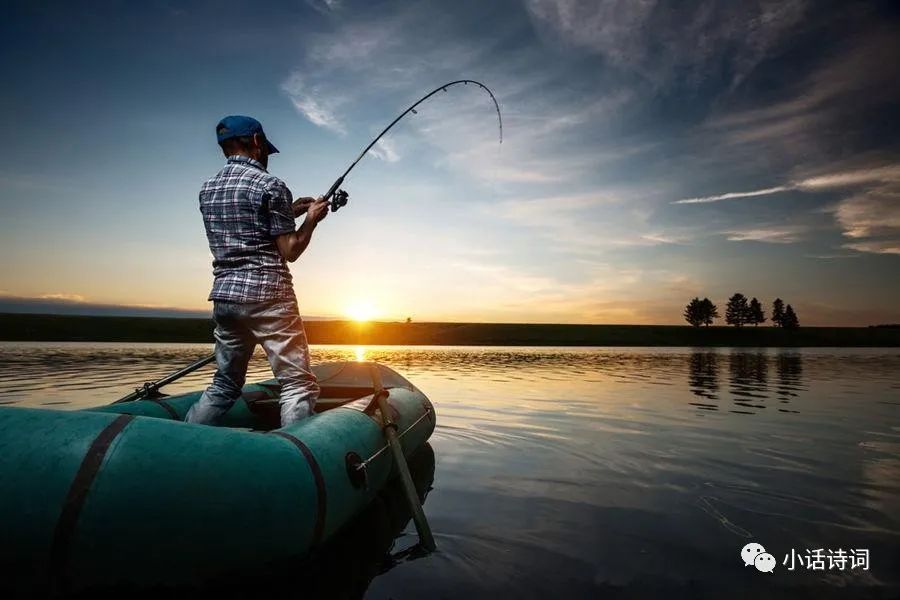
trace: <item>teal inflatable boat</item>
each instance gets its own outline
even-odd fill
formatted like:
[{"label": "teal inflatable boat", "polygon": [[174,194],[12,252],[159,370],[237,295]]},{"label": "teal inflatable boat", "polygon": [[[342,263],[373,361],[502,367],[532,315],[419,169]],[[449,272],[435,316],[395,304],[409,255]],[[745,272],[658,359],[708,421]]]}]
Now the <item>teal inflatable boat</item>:
[{"label": "teal inflatable boat", "polygon": [[61,593],[96,587],[198,585],[305,556],[359,513],[392,477],[393,463],[382,430],[382,416],[375,400],[372,369],[376,369],[388,394],[387,403],[405,454],[411,455],[428,440],[436,424],[433,406],[422,392],[390,368],[369,363],[324,363],[313,368],[323,389],[313,417],[279,429],[278,383],[271,381],[246,386],[241,400],[229,412],[222,427],[186,424],[182,419],[201,392],[114,404],[82,411],[0,407],[0,565],[15,576],[17,591]]}]

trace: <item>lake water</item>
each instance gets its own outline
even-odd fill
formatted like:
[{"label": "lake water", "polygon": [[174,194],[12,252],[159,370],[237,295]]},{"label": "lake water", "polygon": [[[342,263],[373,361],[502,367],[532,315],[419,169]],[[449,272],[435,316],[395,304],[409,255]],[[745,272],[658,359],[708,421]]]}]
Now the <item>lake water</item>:
[{"label": "lake water", "polygon": [[[313,360],[379,360],[408,377],[433,400],[439,417],[425,468],[431,487],[425,505],[440,550],[425,558],[406,552],[414,540],[414,529],[401,518],[398,539],[360,551],[360,564],[352,565],[353,549],[376,537],[371,514],[353,525],[353,540],[336,552],[344,563],[314,573],[344,572],[367,597],[570,597],[763,598],[897,597],[900,592],[900,352],[880,349],[501,348],[365,347],[313,346]],[[0,404],[71,410],[109,402],[147,380],[161,377],[210,351],[206,345],[0,343]],[[744,565],[739,552],[749,542],[761,543],[777,560],[772,574]],[[170,394],[206,386],[212,371],[205,368],[166,389]],[[272,377],[262,354],[252,362],[249,382]],[[857,561],[868,551],[868,568],[840,564],[841,553],[851,550]],[[815,559],[821,548],[823,570]]]}]

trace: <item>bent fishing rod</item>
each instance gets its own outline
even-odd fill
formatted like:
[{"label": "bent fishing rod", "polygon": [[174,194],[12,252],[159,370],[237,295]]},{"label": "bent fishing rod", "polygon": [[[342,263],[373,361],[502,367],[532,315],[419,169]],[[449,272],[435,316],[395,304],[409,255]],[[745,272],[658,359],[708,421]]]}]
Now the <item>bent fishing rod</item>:
[{"label": "bent fishing rod", "polygon": [[450,82],[436,88],[419,99],[398,116],[373,139],[343,173],[332,185],[326,194],[322,198],[326,201],[330,200],[331,211],[335,212],[348,202],[349,194],[343,190],[338,189],[348,174],[375,145],[387,133],[401,120],[409,114],[418,114],[415,108],[439,92],[447,92],[448,88],[460,84],[465,85],[472,84],[484,90],[490,97],[495,107],[498,118],[499,130],[499,144],[503,139],[503,130],[502,117],[498,101],[490,89],[482,83],[474,80],[463,79]]},{"label": "bent fishing rod", "polygon": [[[349,194],[339,188],[347,176],[370,150],[399,122],[409,114],[418,114],[416,108],[439,92],[447,92],[448,88],[461,84],[465,86],[472,84],[484,90],[490,97],[495,107],[498,118],[499,132],[499,144],[503,142],[503,128],[502,117],[498,101],[490,89],[479,81],[467,79],[460,79],[441,85],[420,98],[406,109],[381,131],[362,151],[343,173],[332,185],[322,198],[330,203],[331,213],[348,204]],[[113,404],[147,398],[156,398],[161,396],[159,389],[164,386],[216,360],[214,353],[166,377],[154,382],[147,382],[133,392],[115,401]]]}]

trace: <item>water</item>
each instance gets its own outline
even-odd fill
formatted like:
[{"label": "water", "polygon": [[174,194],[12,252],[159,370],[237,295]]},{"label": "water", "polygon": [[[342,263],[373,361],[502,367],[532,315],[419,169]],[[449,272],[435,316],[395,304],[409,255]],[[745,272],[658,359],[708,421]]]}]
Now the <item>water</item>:
[{"label": "water", "polygon": [[[403,519],[382,547],[376,544],[369,515],[356,525],[353,540],[334,553],[342,560],[313,571],[336,583],[329,597],[366,590],[367,597],[490,597],[502,592],[517,597],[825,597],[896,597],[900,591],[900,352],[877,349],[731,350],[727,349],[334,347],[313,347],[314,360],[376,359],[403,373],[434,401],[439,421],[431,443],[434,451],[433,482],[425,504],[440,550],[424,558],[407,555],[415,530]],[[209,346],[193,345],[0,343],[0,403],[68,410],[106,403],[207,353]],[[816,570],[781,564],[794,551],[818,550],[868,549],[870,569]],[[778,559],[774,574],[743,566],[739,551],[749,541],[759,542]],[[204,387],[212,373],[204,368],[167,389],[170,393]],[[335,592],[352,550],[363,556],[352,569],[355,592]],[[272,376],[260,354],[251,364],[250,381]],[[364,552],[360,539],[373,541]]]}]

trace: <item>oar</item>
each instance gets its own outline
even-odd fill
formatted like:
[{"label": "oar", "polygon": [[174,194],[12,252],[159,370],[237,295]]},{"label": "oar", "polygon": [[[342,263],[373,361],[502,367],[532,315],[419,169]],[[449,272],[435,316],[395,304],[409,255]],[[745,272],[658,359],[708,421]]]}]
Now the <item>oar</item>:
[{"label": "oar", "polygon": [[153,382],[147,382],[140,388],[135,389],[135,391],[113,402],[113,404],[126,402],[155,396],[160,388],[206,365],[215,360],[215,354],[212,354],[168,376]]},{"label": "oar", "polygon": [[397,433],[397,425],[393,421],[387,399],[389,392],[384,389],[377,363],[369,363],[369,369],[373,384],[375,400],[382,416],[383,431],[394,459],[409,506],[411,510],[421,546],[429,552],[436,550],[434,538],[422,507],[405,458]]}]

